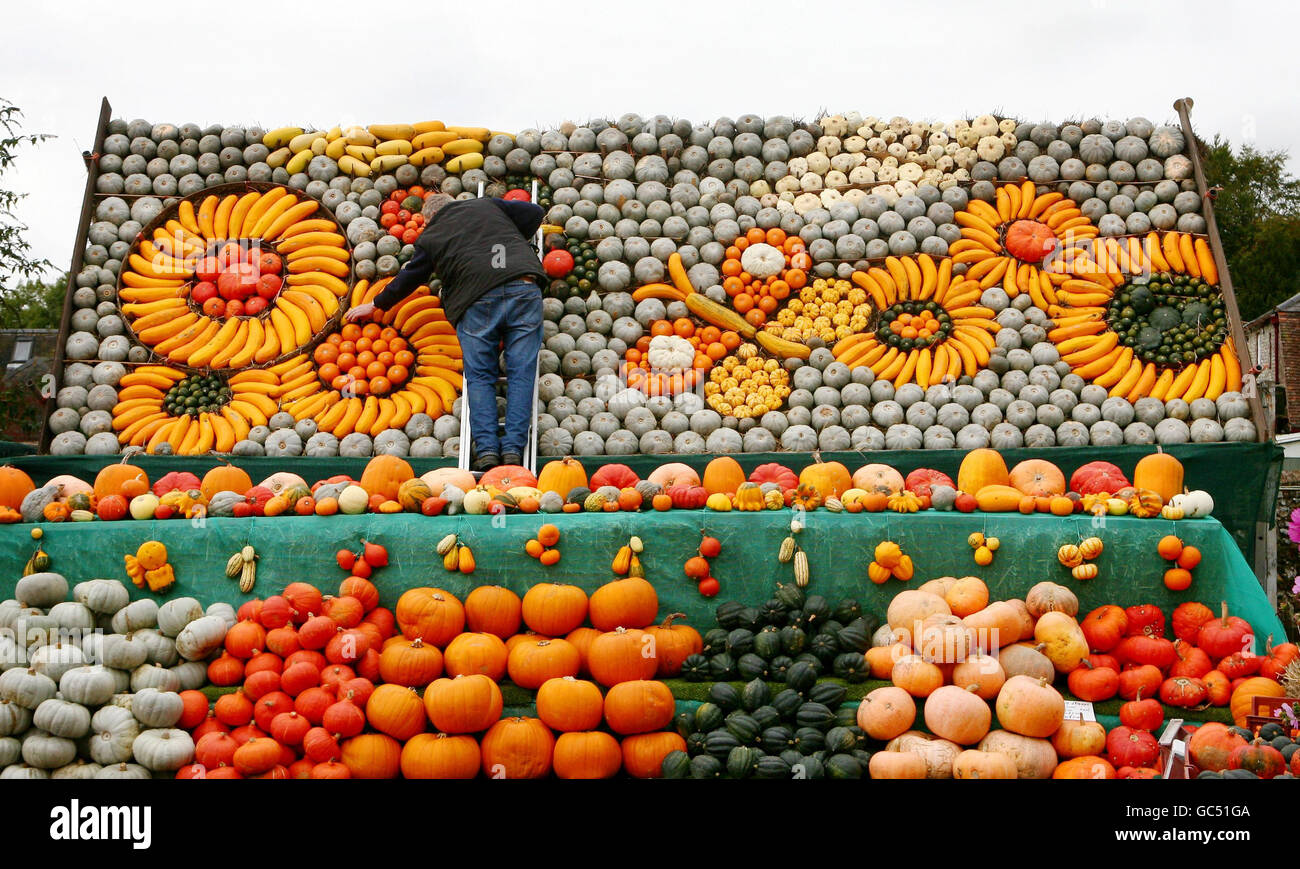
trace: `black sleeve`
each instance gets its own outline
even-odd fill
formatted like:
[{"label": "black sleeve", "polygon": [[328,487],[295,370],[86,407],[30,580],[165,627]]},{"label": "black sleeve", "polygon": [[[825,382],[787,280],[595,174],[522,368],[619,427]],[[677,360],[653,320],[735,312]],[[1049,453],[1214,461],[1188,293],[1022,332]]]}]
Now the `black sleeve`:
[{"label": "black sleeve", "polygon": [[531,239],[541,225],[545,213],[541,207],[534,203],[515,200],[494,199],[493,201],[505,212],[526,239]]},{"label": "black sleeve", "polygon": [[422,247],[417,246],[413,255],[373,301],[377,308],[386,311],[408,296],[420,286],[428,281],[433,272],[430,259]]}]

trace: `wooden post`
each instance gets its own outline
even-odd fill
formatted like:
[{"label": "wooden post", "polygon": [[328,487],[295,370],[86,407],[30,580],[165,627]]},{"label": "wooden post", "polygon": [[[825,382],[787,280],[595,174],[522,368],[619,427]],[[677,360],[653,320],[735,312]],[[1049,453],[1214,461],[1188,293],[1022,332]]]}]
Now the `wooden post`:
[{"label": "wooden post", "polygon": [[82,208],[74,243],[67,280],[67,288],[50,379],[44,382],[52,385],[52,389],[43,387],[43,394],[46,401],[46,415],[39,442],[39,452],[47,453],[54,433],[50,430],[49,419],[56,408],[55,396],[62,381],[65,359],[65,347],[69,334],[71,317],[74,310],[73,296],[76,289],[76,279],[83,266],[83,258],[88,231],[95,211],[99,156],[102,152],[112,111],[107,98],[103,96],[92,151],[82,153],[86,164],[87,176]]}]

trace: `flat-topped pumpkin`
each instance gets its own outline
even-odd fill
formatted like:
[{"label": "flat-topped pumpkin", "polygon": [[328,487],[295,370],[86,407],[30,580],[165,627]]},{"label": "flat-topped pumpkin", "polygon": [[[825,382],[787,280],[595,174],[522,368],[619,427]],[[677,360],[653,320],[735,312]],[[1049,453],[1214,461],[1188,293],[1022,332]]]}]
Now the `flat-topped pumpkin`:
[{"label": "flat-topped pumpkin", "polygon": [[852,486],[869,492],[880,492],[888,495],[897,493],[903,490],[905,486],[905,480],[901,473],[887,465],[879,463],[872,463],[860,467],[852,476]]},{"label": "flat-topped pumpkin", "polygon": [[1005,486],[1009,484],[1009,474],[1003,457],[996,450],[985,448],[979,448],[969,451],[963,459],[959,468],[957,486],[959,491],[974,495],[986,486],[995,485]]},{"label": "flat-topped pumpkin", "polygon": [[1010,485],[1024,494],[1036,497],[1047,497],[1064,494],[1066,483],[1064,476],[1060,469],[1049,461],[1038,459],[1028,459],[1017,464],[1008,474]]}]

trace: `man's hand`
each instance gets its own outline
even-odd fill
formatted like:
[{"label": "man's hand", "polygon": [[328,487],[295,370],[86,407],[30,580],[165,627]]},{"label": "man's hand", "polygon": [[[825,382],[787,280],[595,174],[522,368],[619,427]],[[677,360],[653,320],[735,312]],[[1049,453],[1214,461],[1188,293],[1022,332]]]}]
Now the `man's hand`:
[{"label": "man's hand", "polygon": [[345,314],[344,320],[351,323],[367,320],[379,310],[374,304],[368,303],[364,303],[354,307]]}]

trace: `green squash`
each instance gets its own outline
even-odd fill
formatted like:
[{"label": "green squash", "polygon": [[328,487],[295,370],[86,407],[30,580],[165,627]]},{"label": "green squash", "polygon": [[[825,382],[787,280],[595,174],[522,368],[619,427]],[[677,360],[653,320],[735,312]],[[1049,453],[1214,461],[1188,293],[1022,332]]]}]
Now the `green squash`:
[{"label": "green squash", "polygon": [[791,666],[787,672],[786,683],[789,687],[803,694],[810,690],[817,681],[817,672],[808,661],[796,660],[796,663]]},{"label": "green squash", "polygon": [[706,735],[704,743],[704,749],[706,753],[721,760],[725,760],[733,748],[739,747],[740,742],[731,733],[724,729],[719,729],[711,732]]},{"label": "green squash", "polygon": [[1229,769],[1222,772],[1223,779],[1257,779],[1260,777],[1253,772],[1243,769]]},{"label": "green squash", "polygon": [[776,754],[794,746],[794,730],[787,725],[780,724],[769,727],[762,732],[760,742],[764,750],[772,754]]},{"label": "green squash", "polygon": [[246,500],[244,496],[236,492],[222,491],[214,493],[207,506],[207,516],[215,518],[228,518],[234,515],[233,509],[235,505]]},{"label": "green squash", "polygon": [[684,660],[681,675],[685,681],[695,683],[707,681],[710,673],[709,659],[701,654],[691,654]]},{"label": "green squash", "polygon": [[755,765],[753,771],[753,777],[757,779],[775,780],[788,779],[792,776],[792,766],[780,757],[768,754],[761,757]]},{"label": "green squash", "polygon": [[776,694],[772,701],[771,705],[781,716],[783,720],[793,721],[798,709],[802,705],[803,699],[799,692],[792,688],[786,688]]},{"label": "green squash", "polygon": [[815,674],[820,676],[825,670],[823,663],[818,657],[810,652],[806,652],[799,655],[794,659],[796,663],[807,663],[812,669]]},{"label": "green squash", "polygon": [[793,609],[787,615],[787,625],[797,627],[806,631],[815,629],[809,628],[806,617],[802,609]]},{"label": "green squash", "polygon": [[1258,736],[1263,739],[1271,741],[1279,737],[1285,737],[1285,732],[1279,724],[1271,722],[1263,725],[1259,728]]},{"label": "green squash", "polygon": [[866,681],[870,676],[870,669],[863,654],[857,651],[849,651],[836,656],[832,663],[832,670],[837,677],[854,684]]},{"label": "green squash", "polygon": [[570,490],[567,499],[567,503],[584,505],[587,499],[592,493],[589,488],[578,486]]},{"label": "green squash", "polygon": [[757,632],[766,624],[760,609],[756,607],[746,606],[741,609],[737,616],[738,622],[737,627],[746,629],[752,632]]},{"label": "green squash", "polygon": [[691,759],[685,751],[675,750],[665,756],[661,766],[662,777],[666,779],[685,779],[690,776],[691,768]]},{"label": "green squash", "polygon": [[755,678],[748,682],[741,691],[741,705],[746,711],[751,711],[767,705],[771,700],[771,692],[766,682],[759,678]]},{"label": "green squash", "polygon": [[861,748],[855,748],[849,753],[856,758],[864,771],[868,770],[871,756],[871,752]]},{"label": "green squash", "polygon": [[724,772],[722,764],[718,759],[708,754],[698,754],[690,760],[690,778],[695,779],[714,779],[721,778]]},{"label": "green squash", "polygon": [[709,668],[709,677],[718,682],[724,682],[737,678],[736,661],[728,654],[723,652],[710,659]]},{"label": "green squash", "polygon": [[715,609],[715,616],[718,626],[729,631],[740,626],[742,610],[746,609],[745,605],[737,601],[725,601]]},{"label": "green squash", "polygon": [[768,661],[782,654],[781,630],[773,626],[767,626],[754,637],[753,652]]},{"label": "green squash", "polygon": [[807,649],[807,633],[801,628],[790,624],[780,630],[781,649],[786,656],[794,656],[800,654]]},{"label": "green squash", "polygon": [[811,639],[809,646],[809,651],[824,662],[832,661],[840,651],[839,645],[834,635],[829,633],[819,633]]},{"label": "green squash", "polygon": [[728,634],[726,648],[728,653],[737,658],[754,650],[754,633],[747,628],[736,628]]},{"label": "green squash", "polygon": [[803,755],[796,749],[791,748],[781,751],[778,756],[794,767],[805,762],[808,756]]},{"label": "green squash", "polygon": [[694,710],[694,730],[707,733],[722,726],[726,713],[722,707],[714,703],[705,701]]},{"label": "green squash", "polygon": [[815,684],[807,693],[808,700],[823,704],[828,707],[834,709],[844,702],[848,690],[843,686],[833,682],[823,681]]},{"label": "green squash", "polygon": [[835,636],[842,650],[863,653],[870,648],[872,636],[875,629],[866,618],[858,618],[837,631]]},{"label": "green squash", "polygon": [[802,608],[806,625],[810,625],[819,630],[822,623],[832,618],[832,609],[828,601],[822,595],[809,595]]},{"label": "green squash", "polygon": [[795,746],[803,755],[810,755],[825,749],[825,735],[822,730],[813,727],[799,726],[794,733]]},{"label": "green squash", "polygon": [[758,749],[745,746],[735,746],[727,755],[725,767],[729,777],[735,779],[745,779],[750,777],[761,754]]},{"label": "green squash", "polygon": [[[791,777],[796,778],[821,780],[826,778],[826,769],[820,758],[809,756],[791,764]],[[782,760],[789,760],[783,755]]]},{"label": "green squash", "polygon": [[794,584],[777,584],[773,597],[784,605],[787,611],[802,609],[806,598],[803,589]]},{"label": "green squash", "polygon": [[835,726],[826,732],[826,745],[828,750],[835,752],[847,752],[856,747],[856,739],[846,726]]},{"label": "green squash", "polygon": [[725,712],[729,712],[740,707],[740,694],[736,687],[727,682],[716,682],[709,690],[709,699]]},{"label": "green squash", "polygon": [[703,641],[702,654],[710,657],[726,650],[726,643],[729,633],[726,629],[720,628],[714,628],[707,631],[703,637]]},{"label": "green squash", "polygon": [[695,712],[691,709],[677,714],[674,721],[675,730],[684,738],[697,729],[695,725]]},{"label": "green squash", "polygon": [[856,717],[857,707],[852,704],[846,704],[835,708],[835,722],[837,726],[841,726],[852,727],[856,726]]},{"label": "green squash", "polygon": [[759,607],[760,614],[763,620],[766,625],[779,627],[785,623],[788,608],[778,600],[774,598],[769,600]]},{"label": "green squash", "polygon": [[737,660],[737,673],[740,678],[746,680],[767,679],[769,675],[767,661],[757,654],[751,652],[743,655]]},{"label": "green squash", "polygon": [[854,755],[843,753],[832,754],[826,763],[826,768],[829,779],[862,779],[864,770],[861,763]]},{"label": "green squash", "polygon": [[783,655],[773,658],[769,663],[769,680],[783,684],[786,680],[786,675],[790,666],[794,663],[790,657]]},{"label": "green squash", "polygon": [[761,728],[756,720],[747,714],[738,710],[730,714],[726,717],[724,725],[727,731],[733,735],[741,745],[758,745],[761,732]]},{"label": "green squash", "polygon": [[700,732],[693,732],[686,738],[688,754],[693,757],[698,756],[704,753],[706,748],[705,743],[707,738],[707,734]]},{"label": "green squash", "polygon": [[781,715],[772,705],[764,705],[752,711],[750,714],[762,729],[777,725],[781,722]]},{"label": "green squash", "polygon": [[796,723],[799,728],[810,727],[828,731],[834,724],[836,719],[833,711],[824,704],[810,701],[801,706],[796,714]]},{"label": "green squash", "polygon": [[833,618],[842,623],[847,624],[852,622],[862,616],[862,611],[860,603],[855,599],[845,599],[840,602],[833,612]]}]

